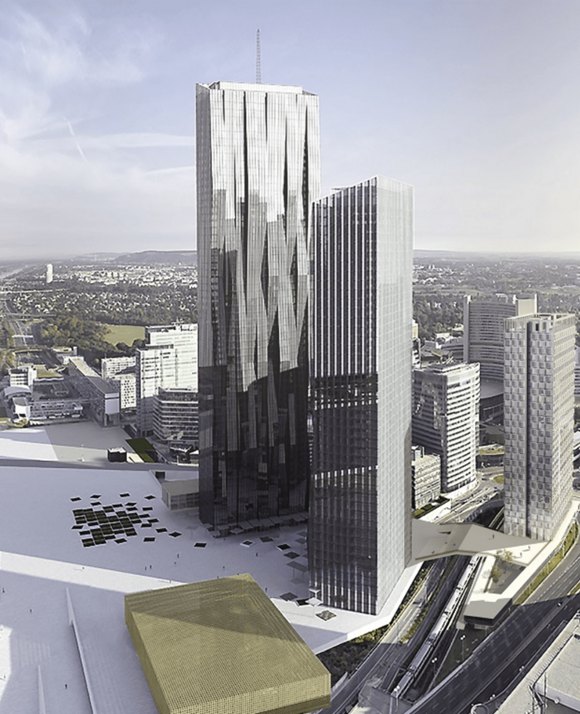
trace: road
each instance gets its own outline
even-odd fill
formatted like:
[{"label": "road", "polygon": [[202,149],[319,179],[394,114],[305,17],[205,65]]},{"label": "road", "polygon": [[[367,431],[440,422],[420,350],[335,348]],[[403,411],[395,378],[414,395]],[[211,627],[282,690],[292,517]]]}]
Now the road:
[{"label": "road", "polygon": [[541,656],[552,640],[558,627],[573,616],[580,607],[580,594],[563,600],[548,600],[515,608],[503,625],[493,632],[471,656],[464,665],[453,673],[409,710],[409,714],[468,714],[473,704],[486,701],[495,694],[501,692],[517,681],[521,668],[526,669]]},{"label": "road", "polygon": [[[359,693],[366,681],[379,677],[385,690],[408,664],[428,634],[436,619],[440,614],[470,558],[456,556],[435,562],[425,582],[397,623],[388,631],[383,639],[350,677],[333,699],[331,706],[323,710],[324,714],[341,714],[358,700]],[[401,644],[397,641],[409,628],[421,609],[420,601],[429,598],[441,582],[441,587],[436,593],[422,622],[407,644]]]},{"label": "road", "polygon": [[580,537],[576,542],[564,559],[558,566],[543,582],[526,602],[526,604],[531,604],[564,596],[571,592],[574,587],[580,582]]},{"label": "road", "polygon": [[16,348],[34,345],[34,337],[28,324],[20,319],[14,316],[9,309],[5,299],[0,297],[0,319],[4,319],[10,328],[13,334],[13,343]]}]

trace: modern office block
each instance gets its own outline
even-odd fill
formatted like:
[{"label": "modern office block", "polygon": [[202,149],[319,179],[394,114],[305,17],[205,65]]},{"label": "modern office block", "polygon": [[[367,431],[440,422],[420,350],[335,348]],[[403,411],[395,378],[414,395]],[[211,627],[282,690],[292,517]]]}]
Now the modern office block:
[{"label": "modern office block", "polygon": [[153,435],[154,398],[160,388],[178,388],[195,390],[197,386],[197,326],[189,324],[167,326],[147,327],[145,335],[146,345],[136,351],[137,428],[141,436]]},{"label": "modern office block", "polygon": [[198,393],[191,389],[172,389],[160,388],[153,399],[153,433],[156,440],[176,446],[192,446],[197,448],[198,442]]},{"label": "modern office block", "polygon": [[441,488],[443,493],[450,493],[474,484],[476,480],[476,463],[478,440],[479,384],[479,364],[439,364],[413,370],[413,442],[441,456]]},{"label": "modern office block", "polygon": [[123,357],[105,358],[101,362],[101,375],[103,379],[115,381],[119,384],[120,396],[120,403],[121,411],[127,411],[136,409],[136,356],[121,356]]},{"label": "modern office block", "polygon": [[307,327],[309,280],[309,239],[311,202],[320,195],[318,97],[296,87],[218,82],[197,87],[197,191],[200,406],[200,516],[203,522],[222,525],[306,511],[309,468],[307,420],[308,360]]},{"label": "modern office block", "polygon": [[173,325],[151,326],[145,328],[145,344],[153,346],[163,346],[172,345],[176,351],[176,387],[197,390],[198,384],[198,324],[174,324]]},{"label": "modern office block", "polygon": [[469,295],[465,296],[464,303],[464,342],[463,361],[467,363],[480,362],[480,377],[482,381],[487,380],[502,381],[504,373],[504,321],[508,318],[533,314],[537,312],[537,299],[536,295],[517,297],[515,295],[497,294],[498,295],[473,298]]},{"label": "modern office block", "polygon": [[441,459],[439,455],[426,453],[423,447],[414,446],[412,450],[412,459],[411,464],[413,492],[413,509],[419,509],[440,497],[441,491]]},{"label": "modern office block", "polygon": [[505,330],[505,453],[504,460],[505,482],[505,532],[512,535],[525,536],[539,540],[549,540],[563,521],[571,503],[573,466],[574,390],[574,351],[576,327],[575,315],[549,314],[506,319]]},{"label": "modern office block", "polygon": [[315,203],[313,220],[310,346],[312,414],[312,476],[308,542],[311,587],[326,605],[370,613],[379,613],[410,557],[411,457],[411,388],[413,187],[387,178],[378,177],[339,191]]},{"label": "modern office block", "polygon": [[53,266],[51,263],[47,263],[49,264],[46,264],[46,269],[45,280],[46,284],[51,284],[53,281]]}]

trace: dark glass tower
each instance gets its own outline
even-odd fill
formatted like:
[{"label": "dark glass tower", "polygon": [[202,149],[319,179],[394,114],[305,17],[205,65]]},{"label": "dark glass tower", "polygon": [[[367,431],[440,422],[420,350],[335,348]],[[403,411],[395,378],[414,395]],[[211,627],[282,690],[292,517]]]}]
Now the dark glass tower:
[{"label": "dark glass tower", "polygon": [[319,143],[318,98],[297,87],[219,83],[197,86],[197,153],[199,381],[200,435],[200,520],[219,526],[305,511],[307,507],[309,464],[307,431],[309,244],[311,202],[319,196]]},{"label": "dark glass tower", "polygon": [[313,413],[312,480],[308,542],[311,585],[326,605],[373,614],[379,612],[410,559],[411,458],[411,303],[413,208],[413,188],[393,180],[378,177],[339,191],[315,203],[312,245],[313,262],[310,335],[312,409]]}]

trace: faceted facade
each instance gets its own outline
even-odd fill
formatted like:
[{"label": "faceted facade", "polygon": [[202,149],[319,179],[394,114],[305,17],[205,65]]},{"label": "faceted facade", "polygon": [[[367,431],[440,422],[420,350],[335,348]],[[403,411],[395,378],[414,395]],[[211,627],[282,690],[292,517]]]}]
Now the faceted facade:
[{"label": "faceted facade", "polygon": [[200,417],[200,518],[209,524],[224,525],[306,511],[309,462],[307,431],[309,244],[311,202],[320,195],[318,98],[297,87],[219,83],[197,86],[197,154],[199,382]]},{"label": "faceted facade", "polygon": [[316,203],[313,218],[311,314],[312,481],[308,537],[311,585],[326,605],[368,613],[379,612],[410,558],[411,457],[411,375],[413,187],[379,176],[352,187],[342,189]]},{"label": "faceted facade", "polygon": [[430,452],[441,456],[441,488],[443,493],[450,493],[474,484],[476,480],[476,464],[478,440],[478,421],[480,388],[479,363],[469,364],[433,365],[413,371],[413,414],[412,418],[413,442],[423,447]]},{"label": "faceted facade", "polygon": [[572,494],[574,407],[574,362],[576,323],[574,314],[551,314],[511,318],[505,322],[505,392],[504,396],[505,454],[504,461],[505,483],[505,532],[512,535],[529,537],[538,540],[549,540],[563,521],[570,506]]}]

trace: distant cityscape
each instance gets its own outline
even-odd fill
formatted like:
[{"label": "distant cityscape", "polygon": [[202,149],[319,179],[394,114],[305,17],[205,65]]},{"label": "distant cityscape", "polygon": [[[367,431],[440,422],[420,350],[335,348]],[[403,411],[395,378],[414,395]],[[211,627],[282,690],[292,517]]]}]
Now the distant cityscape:
[{"label": "distant cityscape", "polygon": [[220,82],[196,85],[197,251],[160,251],[0,265],[0,475],[5,495],[0,521],[6,528],[0,561],[0,604],[23,654],[0,657],[4,697],[31,690],[39,712],[143,714],[193,712],[261,714],[421,712],[580,712],[580,276],[580,256],[485,255],[413,252],[414,206],[422,198],[406,183],[379,174],[321,197],[319,96],[296,86]]}]

